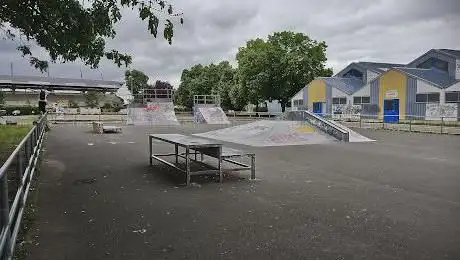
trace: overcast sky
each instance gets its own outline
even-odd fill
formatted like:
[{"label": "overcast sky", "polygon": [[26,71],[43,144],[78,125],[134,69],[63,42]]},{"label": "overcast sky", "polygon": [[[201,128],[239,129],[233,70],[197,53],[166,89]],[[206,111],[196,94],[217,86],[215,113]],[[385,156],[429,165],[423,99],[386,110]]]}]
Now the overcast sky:
[{"label": "overcast sky", "polygon": [[[133,57],[133,63],[130,68],[144,71],[152,81],[158,79],[170,81],[177,88],[182,70],[198,63],[207,64],[229,59],[234,65],[234,57],[239,47],[244,45],[247,40],[258,37],[264,37],[276,31],[290,30],[307,34],[313,39],[320,41],[324,40],[328,45],[327,54],[329,66],[333,68],[335,73],[353,61],[370,61],[400,63],[407,63],[416,57],[432,48],[460,49],[460,0],[346,0],[284,0],[172,0],[174,7],[184,13],[185,25],[176,26],[173,44],[169,46],[163,38],[156,39],[147,32],[145,24],[137,18],[137,14],[129,10],[124,11],[123,22],[117,25],[117,38],[108,42],[108,47],[131,53]],[[98,70],[92,70],[78,63],[66,64],[50,64],[50,76],[80,78],[80,67],[84,78],[114,80],[122,80],[125,68],[118,68],[110,62],[104,60]],[[0,39],[0,74],[10,74],[10,62],[14,63],[14,75],[41,75],[31,68],[15,49],[17,44]]]}]

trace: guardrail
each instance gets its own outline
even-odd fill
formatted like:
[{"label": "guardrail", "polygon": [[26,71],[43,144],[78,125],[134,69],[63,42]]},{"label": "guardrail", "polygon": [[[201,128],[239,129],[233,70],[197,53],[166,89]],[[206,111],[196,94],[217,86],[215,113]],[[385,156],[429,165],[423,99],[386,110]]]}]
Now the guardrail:
[{"label": "guardrail", "polygon": [[[11,259],[14,252],[17,237],[20,230],[22,219],[31,183],[32,182],[46,129],[47,121],[47,114],[44,114],[39,120],[35,122],[32,128],[8,158],[0,169],[0,223],[1,227],[0,242],[0,259]],[[12,188],[9,189],[8,185],[13,185]],[[14,192],[14,198],[10,197]]]},{"label": "guardrail", "polygon": [[349,132],[346,130],[322,117],[315,114],[309,111],[303,110],[297,111],[291,111],[279,118],[283,119],[299,121],[307,121],[321,130],[341,141],[348,142],[349,140]]}]

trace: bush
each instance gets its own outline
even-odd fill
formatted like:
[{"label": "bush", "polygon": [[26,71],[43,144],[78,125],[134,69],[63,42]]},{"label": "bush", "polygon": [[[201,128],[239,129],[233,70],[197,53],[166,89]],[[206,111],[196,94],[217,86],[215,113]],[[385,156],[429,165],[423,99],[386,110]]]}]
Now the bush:
[{"label": "bush", "polygon": [[5,110],[6,110],[6,114],[9,115],[11,115],[14,110],[18,110],[20,111],[20,115],[39,115],[40,113],[39,109],[38,107],[28,106],[8,106],[1,108]]}]

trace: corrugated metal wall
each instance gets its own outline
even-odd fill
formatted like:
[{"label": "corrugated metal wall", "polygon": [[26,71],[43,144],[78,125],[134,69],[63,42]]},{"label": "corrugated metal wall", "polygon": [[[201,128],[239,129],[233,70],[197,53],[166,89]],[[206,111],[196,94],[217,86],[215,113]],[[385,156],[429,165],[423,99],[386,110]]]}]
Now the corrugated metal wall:
[{"label": "corrugated metal wall", "polygon": [[408,76],[406,85],[407,89],[406,100],[406,109],[407,119],[424,119],[426,111],[426,104],[424,103],[416,103],[417,83],[417,79]]},{"label": "corrugated metal wall", "polygon": [[308,108],[308,85],[304,87],[303,90],[303,107],[307,109],[305,110],[309,110],[311,108]]},{"label": "corrugated metal wall", "polygon": [[371,82],[370,89],[370,100],[371,104],[377,104],[378,106],[379,98],[379,79],[378,79]]},{"label": "corrugated metal wall", "polygon": [[332,86],[326,84],[326,104],[325,113],[328,114],[332,114]]}]

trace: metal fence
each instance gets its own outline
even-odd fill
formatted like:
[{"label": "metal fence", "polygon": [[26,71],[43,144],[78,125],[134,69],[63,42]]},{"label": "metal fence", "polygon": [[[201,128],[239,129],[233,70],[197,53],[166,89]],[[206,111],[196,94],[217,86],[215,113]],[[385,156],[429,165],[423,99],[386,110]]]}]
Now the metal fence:
[{"label": "metal fence", "polygon": [[47,113],[37,120],[32,128],[8,158],[0,169],[0,222],[1,226],[0,245],[0,259],[11,259],[14,251],[17,237],[20,230],[22,219],[30,187],[32,182],[45,133],[47,125]]},{"label": "metal fence", "polygon": [[337,121],[339,121],[343,124],[350,127],[373,129],[382,129],[400,131],[427,133],[452,134],[460,134],[460,122],[458,117],[452,117],[442,116],[435,118],[427,118],[423,116],[406,115],[402,116],[398,115],[392,116],[394,115],[363,115],[359,114],[351,115],[332,115],[321,115],[327,118]]}]

